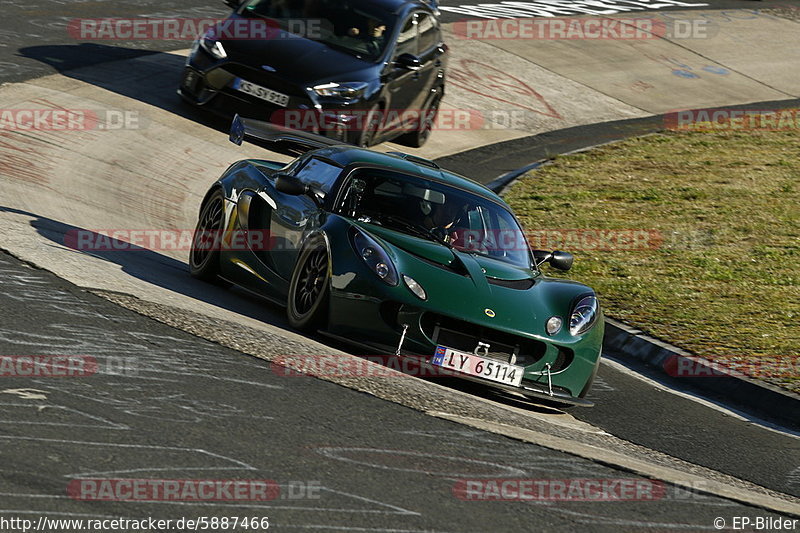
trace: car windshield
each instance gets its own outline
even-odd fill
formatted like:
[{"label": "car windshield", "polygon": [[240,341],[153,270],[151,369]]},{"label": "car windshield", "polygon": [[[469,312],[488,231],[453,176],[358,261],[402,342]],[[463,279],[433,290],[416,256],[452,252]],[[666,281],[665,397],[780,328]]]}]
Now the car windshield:
[{"label": "car windshield", "polygon": [[336,211],[345,216],[443,244],[455,250],[491,258],[530,269],[530,250],[524,234],[514,216],[504,206],[469,192],[434,181],[401,173],[377,169],[360,169],[353,172],[345,184]]},{"label": "car windshield", "polygon": [[244,16],[255,16],[275,20],[278,26],[285,30],[315,41],[321,42],[331,47],[365,59],[374,60],[381,57],[388,44],[394,20],[385,13],[378,12],[369,2],[356,2],[345,0],[252,0],[245,4],[241,12]]}]

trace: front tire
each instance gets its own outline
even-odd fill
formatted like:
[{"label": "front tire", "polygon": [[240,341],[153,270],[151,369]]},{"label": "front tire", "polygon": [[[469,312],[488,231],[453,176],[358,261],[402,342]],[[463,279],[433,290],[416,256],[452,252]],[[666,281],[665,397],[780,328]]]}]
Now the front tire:
[{"label": "front tire", "polygon": [[380,107],[377,103],[369,111],[366,116],[364,127],[361,131],[356,145],[362,148],[368,148],[374,145],[379,133],[379,130],[383,121],[383,114]]},{"label": "front tire", "polygon": [[330,290],[330,260],[325,240],[316,236],[301,252],[294,270],[290,284],[287,311],[288,320],[292,327],[305,331],[312,331],[326,326],[328,315],[328,306]]},{"label": "front tire", "polygon": [[410,147],[418,148],[423,146],[429,139],[435,124],[436,119],[443,96],[441,90],[437,90],[431,97],[422,114],[415,130],[405,134],[398,138],[397,142]]}]

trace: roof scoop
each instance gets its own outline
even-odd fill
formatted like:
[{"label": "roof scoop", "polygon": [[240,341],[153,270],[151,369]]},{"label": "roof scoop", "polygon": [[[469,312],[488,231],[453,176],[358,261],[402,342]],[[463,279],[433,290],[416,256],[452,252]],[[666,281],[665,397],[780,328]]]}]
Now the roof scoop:
[{"label": "roof scoop", "polygon": [[417,156],[409,154],[402,152],[395,151],[387,152],[387,153],[396,156],[413,163],[435,169],[440,169],[441,167],[434,162],[430,160]]}]

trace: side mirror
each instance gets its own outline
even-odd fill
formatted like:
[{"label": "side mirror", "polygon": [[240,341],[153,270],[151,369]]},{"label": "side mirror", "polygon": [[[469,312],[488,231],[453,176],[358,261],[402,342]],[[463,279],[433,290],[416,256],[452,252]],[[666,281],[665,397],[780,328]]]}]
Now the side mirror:
[{"label": "side mirror", "polygon": [[404,53],[397,57],[395,64],[400,67],[410,71],[418,71],[422,68],[422,64],[420,58],[412,54],[408,53]]},{"label": "side mirror", "polygon": [[546,262],[547,262],[554,268],[564,271],[570,270],[573,265],[574,261],[573,255],[567,252],[557,251],[548,252],[543,250],[533,250],[532,252],[535,263],[537,267]]},{"label": "side mirror", "polygon": [[549,260],[551,266],[557,269],[564,271],[570,270],[573,265],[574,259],[573,255],[567,252],[559,251],[553,251]]},{"label": "side mirror", "polygon": [[287,195],[298,196],[306,194],[309,192],[308,186],[296,178],[286,174],[277,174],[275,178],[275,186],[276,190]]}]

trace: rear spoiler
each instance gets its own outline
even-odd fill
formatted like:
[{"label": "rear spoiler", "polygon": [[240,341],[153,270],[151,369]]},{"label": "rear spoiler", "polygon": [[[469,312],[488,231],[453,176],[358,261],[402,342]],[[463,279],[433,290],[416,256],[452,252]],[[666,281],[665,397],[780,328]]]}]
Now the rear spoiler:
[{"label": "rear spoiler", "polygon": [[[275,151],[281,143],[288,145],[302,154],[312,150],[334,146],[347,146],[352,148],[354,146],[316,134],[309,133],[254,119],[245,119],[236,114],[232,122],[229,137],[230,141],[240,147],[244,141]],[[385,153],[401,158],[414,164],[438,170],[442,167],[430,160],[418,156],[396,151],[390,151]]]},{"label": "rear spoiler", "polygon": [[232,122],[229,138],[232,143],[241,146],[244,141],[269,149],[274,150],[275,144],[282,143],[289,144],[303,152],[307,152],[315,149],[344,144],[340,141],[314,134],[288,128],[263,121],[252,119],[245,119],[236,114]]}]

